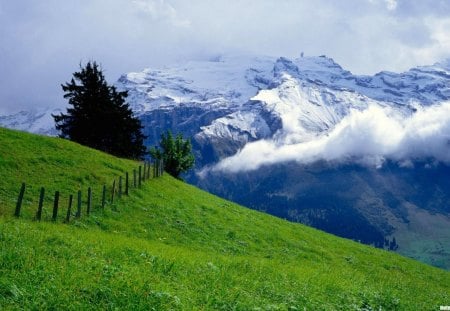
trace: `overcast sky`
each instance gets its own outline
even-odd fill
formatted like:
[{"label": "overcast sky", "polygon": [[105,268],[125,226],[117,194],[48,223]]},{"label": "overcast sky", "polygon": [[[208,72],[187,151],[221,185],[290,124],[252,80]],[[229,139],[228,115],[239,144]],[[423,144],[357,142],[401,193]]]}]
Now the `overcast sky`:
[{"label": "overcast sky", "polygon": [[80,62],[95,60],[101,63],[110,82],[115,82],[122,73],[141,70],[148,67],[159,67],[184,60],[209,58],[220,53],[236,53],[296,57],[303,51],[307,55],[327,55],[333,58],[345,68],[357,74],[372,74],[381,70],[401,71],[417,65],[430,64],[450,56],[450,1],[445,0],[164,0],[0,0],[0,114],[35,107],[51,107],[64,105],[60,84],[70,79]]}]

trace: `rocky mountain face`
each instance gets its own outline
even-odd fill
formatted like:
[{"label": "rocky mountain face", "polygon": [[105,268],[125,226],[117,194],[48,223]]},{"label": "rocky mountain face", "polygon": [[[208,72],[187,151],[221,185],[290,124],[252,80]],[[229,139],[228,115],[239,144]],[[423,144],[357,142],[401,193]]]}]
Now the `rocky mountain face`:
[{"label": "rocky mountain face", "polygon": [[[441,267],[450,268],[450,182],[450,151],[450,61],[415,68],[403,73],[381,72],[372,76],[359,76],[345,70],[329,57],[301,57],[296,59],[261,57],[221,56],[210,60],[185,63],[157,70],[150,69],[123,75],[116,84],[119,89],[129,91],[129,103],[143,123],[148,145],[156,145],[161,133],[168,129],[192,138],[196,159],[196,170],[185,177],[188,181],[221,196],[290,220],[302,222],[338,235],[380,247],[395,249],[404,254]],[[0,124],[35,131],[31,125],[33,117],[15,120],[11,117],[0,117]]]}]

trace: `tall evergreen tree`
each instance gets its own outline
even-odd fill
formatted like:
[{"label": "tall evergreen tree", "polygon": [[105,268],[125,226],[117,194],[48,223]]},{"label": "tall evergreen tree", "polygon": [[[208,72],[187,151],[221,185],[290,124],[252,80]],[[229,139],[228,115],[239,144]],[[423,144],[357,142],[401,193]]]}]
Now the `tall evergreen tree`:
[{"label": "tall evergreen tree", "polygon": [[142,157],[146,151],[143,142],[145,137],[141,131],[142,127],[138,118],[134,117],[132,111],[126,102],[127,92],[120,92],[113,86],[108,85],[101,70],[96,62],[88,62],[85,67],[80,66],[80,71],[74,73],[70,82],[61,85],[70,106],[65,114],[53,115],[56,125],[56,129],[60,131],[60,137],[66,138],[79,143],[117,156],[137,159]]},{"label": "tall evergreen tree", "polygon": [[184,140],[181,134],[179,134],[174,138],[170,130],[165,133],[161,135],[160,145],[160,149],[156,147],[150,149],[150,154],[153,158],[158,159],[162,159],[164,163],[164,170],[176,178],[180,178],[180,174],[188,170],[193,167],[194,163],[194,157],[192,153],[192,147],[189,139]]}]

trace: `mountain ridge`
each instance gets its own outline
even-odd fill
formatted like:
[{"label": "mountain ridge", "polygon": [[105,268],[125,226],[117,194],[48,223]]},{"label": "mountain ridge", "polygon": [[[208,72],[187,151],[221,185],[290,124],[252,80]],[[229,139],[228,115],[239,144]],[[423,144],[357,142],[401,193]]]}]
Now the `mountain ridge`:
[{"label": "mountain ridge", "polygon": [[[402,73],[382,71],[372,76],[366,75],[355,75],[344,69],[331,58],[325,56],[311,57],[301,57],[293,60],[283,57],[228,56],[223,55],[208,61],[194,61],[155,70],[151,69],[125,74],[118,79],[116,86],[130,92],[128,102],[137,115],[161,108],[167,109],[179,105],[193,107],[200,107],[235,112],[255,96],[262,89],[272,89],[281,83],[282,73],[290,73],[306,85],[325,86],[334,90],[356,92],[367,97],[380,101],[406,105],[415,104],[430,104],[450,98],[450,88],[442,83],[450,78],[450,58],[429,66],[419,66]],[[15,116],[18,120],[14,122],[8,121],[3,115],[0,124],[7,127],[42,133],[42,129],[23,126],[36,123],[36,119],[30,118],[21,121],[19,117],[25,114],[41,116],[45,113],[53,112],[54,109],[41,109],[37,111],[24,111],[8,116],[11,121]],[[52,133],[52,119],[46,120],[44,133]]]}]

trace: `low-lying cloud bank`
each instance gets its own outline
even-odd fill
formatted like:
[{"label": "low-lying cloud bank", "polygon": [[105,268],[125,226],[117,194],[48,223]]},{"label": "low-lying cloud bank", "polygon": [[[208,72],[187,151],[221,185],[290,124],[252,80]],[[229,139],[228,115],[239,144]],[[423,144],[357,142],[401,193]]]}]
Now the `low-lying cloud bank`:
[{"label": "low-lying cloud bank", "polygon": [[323,160],[336,163],[347,163],[351,161],[370,166],[381,167],[386,158],[397,162],[401,166],[412,166],[415,160],[430,159],[445,163],[450,163],[450,102],[423,108],[419,107],[417,111],[407,116],[395,110],[374,105],[362,111],[354,110],[327,133],[320,134],[311,140],[297,143],[291,143],[299,139],[296,133],[291,132],[283,133],[283,129],[276,135],[277,139],[256,141],[248,144],[235,155],[224,159],[212,168],[208,168],[207,171],[216,171],[235,172],[256,170],[262,166],[293,161],[303,164],[312,163],[319,160]]}]

